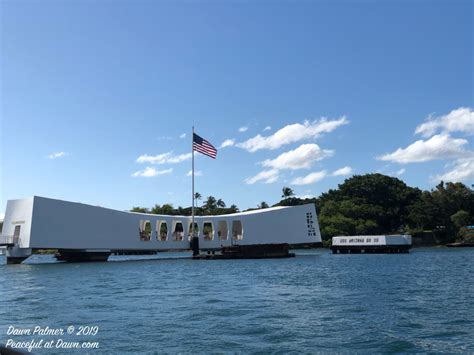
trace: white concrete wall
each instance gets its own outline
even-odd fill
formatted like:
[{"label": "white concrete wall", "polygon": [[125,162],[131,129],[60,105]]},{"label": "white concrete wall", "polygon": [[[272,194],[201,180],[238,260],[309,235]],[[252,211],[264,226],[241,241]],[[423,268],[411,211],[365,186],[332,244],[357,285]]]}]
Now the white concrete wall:
[{"label": "white concrete wall", "polygon": [[32,218],[34,197],[24,199],[10,200],[7,203],[2,232],[2,240],[8,240],[13,237],[15,228],[16,226],[20,226],[19,246],[27,248],[30,243],[30,237],[32,222]]},{"label": "white concrete wall", "polygon": [[[155,249],[162,250],[189,248],[188,229],[192,217],[178,216],[167,216],[125,212],[83,204],[40,197],[35,197],[22,200],[8,201],[4,224],[11,224],[12,219],[24,220],[26,226],[31,226],[31,230],[25,228],[24,247],[37,248],[107,250]],[[233,220],[241,220],[243,227],[243,239],[233,242],[240,244],[288,243],[292,244],[322,242],[314,204],[300,206],[272,208],[229,215],[196,217],[199,228],[200,249],[218,248],[222,245],[231,245]],[[139,235],[140,220],[150,220],[152,228],[151,241],[141,241]],[[172,232],[173,220],[183,222],[185,235],[183,241],[173,241]],[[168,241],[159,241],[156,237],[156,221],[166,221],[168,228]],[[226,220],[229,233],[227,240],[219,240],[217,233],[219,220]],[[203,224],[208,221],[213,222],[214,239],[210,241],[204,240]],[[13,233],[14,225],[4,228],[3,234]],[[312,214],[312,224],[308,226],[307,213]]]},{"label": "white concrete wall", "polygon": [[332,238],[332,245],[339,246],[348,246],[377,245],[411,245],[411,235],[374,235],[372,236],[341,236]]}]

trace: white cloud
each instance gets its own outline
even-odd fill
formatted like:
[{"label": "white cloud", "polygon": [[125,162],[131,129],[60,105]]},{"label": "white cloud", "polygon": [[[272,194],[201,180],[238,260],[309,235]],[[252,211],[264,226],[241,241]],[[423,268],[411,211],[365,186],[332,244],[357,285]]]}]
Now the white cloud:
[{"label": "white cloud", "polygon": [[354,170],[351,167],[347,166],[336,170],[332,173],[332,176],[345,176],[353,174]]},{"label": "white cloud", "polygon": [[291,183],[293,185],[306,185],[315,183],[319,181],[320,181],[326,177],[327,173],[324,169],[323,171],[315,172],[309,174],[303,177],[298,177],[294,179]]},{"label": "white cloud", "polygon": [[227,139],[220,145],[219,149],[222,148],[233,146],[235,144],[235,140],[233,139]]},{"label": "white cloud", "polygon": [[152,177],[161,175],[170,174],[172,173],[173,169],[171,168],[164,170],[156,170],[155,168],[151,167],[146,167],[145,169],[137,171],[131,175],[133,176],[131,177]]},{"label": "white cloud", "polygon": [[262,130],[264,131],[268,131],[272,129],[272,127],[271,126],[267,126]]},{"label": "white cloud", "polygon": [[[330,150],[323,150],[316,144],[304,144],[293,150],[280,154],[279,156],[272,160],[267,159],[261,163],[263,166],[271,169],[262,171],[258,174],[244,180],[248,184],[253,184],[260,181],[266,183],[272,183],[278,180],[279,176],[279,170],[287,170],[310,169],[314,162],[321,160],[334,154],[334,151]],[[297,178],[295,184],[299,184],[298,181],[302,178]],[[309,180],[315,176],[309,176]]]},{"label": "white cloud", "polygon": [[173,152],[166,152],[168,153],[163,153],[158,155],[152,156],[145,154],[137,158],[136,162],[141,163],[161,164],[170,163],[178,163],[191,159],[192,155],[193,154],[189,153],[178,155],[174,155]]},{"label": "white cloud", "polygon": [[385,169],[381,169],[378,171],[376,172],[381,173],[390,176],[395,177],[403,175],[406,171],[406,169],[404,168],[402,168],[397,171],[389,171],[384,173],[383,170]]},{"label": "white cloud", "polygon": [[281,154],[276,158],[272,160],[266,160],[261,163],[265,167],[282,170],[283,169],[287,169],[294,170],[306,168],[307,169],[311,168],[314,162],[321,160],[334,154],[334,151],[330,150],[323,150],[316,144],[304,144],[293,150]]},{"label": "white cloud", "polygon": [[473,182],[474,180],[474,153],[471,157],[458,159],[454,164],[451,170],[443,174],[436,176],[435,180],[439,181],[444,180],[442,181],[459,182],[468,182],[466,181]]},{"label": "white cloud", "polygon": [[243,126],[239,128],[238,131],[239,132],[241,132],[242,133],[247,131],[248,129],[248,127],[247,126]]},{"label": "white cloud", "polygon": [[394,152],[377,157],[378,160],[389,161],[400,163],[426,162],[432,160],[441,160],[453,158],[459,158],[467,155],[469,153],[462,147],[468,143],[468,141],[464,139],[456,139],[451,137],[447,134],[440,134],[432,137],[427,140],[419,140],[404,148],[399,148]]},{"label": "white cloud", "polygon": [[66,156],[66,153],[62,151],[60,152],[55,152],[51,154],[50,154],[46,157],[49,159],[55,159],[60,158]]},{"label": "white cloud", "polygon": [[344,116],[335,120],[329,120],[325,118],[311,122],[306,120],[303,124],[298,123],[285,126],[272,135],[266,137],[259,134],[258,135],[243,142],[236,145],[250,152],[254,152],[263,149],[275,150],[284,145],[307,139],[319,137],[323,133],[328,133],[343,125],[350,123]]},{"label": "white cloud", "polygon": [[270,169],[272,170],[267,170],[263,171],[252,177],[246,178],[244,181],[248,184],[254,184],[259,181],[263,181],[264,183],[269,184],[277,181],[279,177],[279,171],[276,169]]},{"label": "white cloud", "polygon": [[[194,176],[202,176],[202,171],[195,171],[194,174]],[[186,175],[186,176],[191,177],[192,175],[192,170],[189,170],[187,174]]]},{"label": "white cloud", "polygon": [[184,139],[186,137],[186,133],[182,133],[179,137],[179,138]]},{"label": "white cloud", "polygon": [[469,134],[474,134],[474,112],[471,108],[460,107],[443,116],[437,117],[430,116],[427,121],[417,127],[415,131],[416,134],[421,134],[425,137],[429,137],[439,131],[444,133],[455,132],[463,132]]}]

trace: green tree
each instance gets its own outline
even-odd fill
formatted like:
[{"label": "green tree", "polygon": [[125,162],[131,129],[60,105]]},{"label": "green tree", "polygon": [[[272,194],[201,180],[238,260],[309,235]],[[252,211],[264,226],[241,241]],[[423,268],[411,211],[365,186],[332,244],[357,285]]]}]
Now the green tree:
[{"label": "green tree", "polygon": [[337,234],[374,234],[393,233],[404,229],[408,221],[409,209],[420,196],[421,190],[409,187],[402,180],[380,174],[368,174],[361,176],[357,175],[345,180],[337,189],[333,189],[323,194],[317,199],[316,204],[320,212],[320,223],[323,237],[327,239]]},{"label": "green tree", "polygon": [[264,201],[262,201],[258,206],[259,209],[264,209],[269,208],[269,205]]},{"label": "green tree", "polygon": [[133,208],[129,211],[133,212],[144,213],[149,213],[149,212],[148,208],[138,207],[131,207]]},{"label": "green tree", "polygon": [[225,208],[226,206],[225,202],[221,199],[218,199],[216,203],[216,206],[220,208]]},{"label": "green tree", "polygon": [[462,210],[459,210],[459,211],[452,215],[451,215],[450,219],[454,225],[458,230],[470,224],[471,218],[470,214],[466,211]]},{"label": "green tree", "polygon": [[432,195],[430,191],[423,191],[418,199],[411,205],[409,209],[408,222],[410,227],[420,230],[430,230],[435,228],[437,224],[436,220],[440,213],[439,207],[434,203]]},{"label": "green tree", "polygon": [[447,228],[452,227],[452,222],[450,218],[452,215],[461,210],[467,211],[470,215],[474,215],[474,192],[463,184],[461,183],[455,183],[449,182],[445,184],[442,182],[437,185],[435,189],[431,191],[432,201],[436,209],[437,213],[435,217],[437,225],[445,225]]},{"label": "green tree", "polygon": [[[221,199],[221,202],[218,201],[210,195],[202,207],[195,207],[195,215],[203,215],[207,214],[212,215],[218,215],[235,213],[239,211],[237,206],[234,204],[227,208],[226,209],[225,204]],[[184,208],[180,206],[175,209],[172,204],[165,204],[161,206],[159,204],[155,204],[151,211],[146,208],[138,207],[134,207],[132,210],[136,212],[157,214],[168,215],[179,215],[190,216],[192,212],[192,208],[188,207]],[[217,208],[219,202],[219,208]]]},{"label": "green tree", "polygon": [[[431,231],[435,234],[437,240],[441,243],[453,242],[460,229],[456,224],[461,222],[467,215],[474,216],[474,191],[461,183],[455,183],[451,182],[445,183],[442,180],[435,188],[430,191],[423,191],[420,199],[411,206],[409,218],[410,222],[410,227],[420,230]],[[462,210],[468,214],[463,213],[456,214]]]},{"label": "green tree", "polygon": [[290,197],[294,196],[294,191],[289,187],[283,187],[282,190],[282,196],[280,196],[284,199],[290,198]]},{"label": "green tree", "polygon": [[206,201],[203,206],[204,209],[208,211],[212,211],[217,208],[217,200],[212,196],[208,196],[207,200]]},{"label": "green tree", "polygon": [[150,211],[153,214],[162,214],[161,206],[159,204],[155,204]]},{"label": "green tree", "polygon": [[230,206],[230,211],[231,209],[232,213],[238,212],[239,211],[239,207],[238,209],[237,205],[233,204]]},{"label": "green tree", "polygon": [[176,214],[175,211],[175,210],[171,204],[165,204],[161,206],[157,204],[151,209],[151,213],[156,214],[168,215],[172,215]]},{"label": "green tree", "polygon": [[164,204],[162,207],[162,214],[171,215],[173,214],[174,209],[172,204]]},{"label": "green tree", "polygon": [[202,195],[198,192],[195,192],[194,197],[194,198],[196,202],[197,205],[197,201],[202,199]]}]

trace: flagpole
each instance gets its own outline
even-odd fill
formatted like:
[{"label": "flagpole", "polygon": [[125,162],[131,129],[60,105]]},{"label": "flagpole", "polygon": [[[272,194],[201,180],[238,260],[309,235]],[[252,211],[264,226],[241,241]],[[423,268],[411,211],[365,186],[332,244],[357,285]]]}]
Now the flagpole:
[{"label": "flagpole", "polygon": [[199,244],[198,238],[195,234],[195,196],[194,175],[195,168],[194,165],[194,126],[192,126],[192,134],[191,138],[192,144],[192,219],[191,230],[192,240],[191,244],[193,253],[193,256],[197,256],[199,253],[199,247],[198,242]]},{"label": "flagpole", "polygon": [[192,126],[191,144],[192,154],[192,237],[194,237],[194,208],[195,198],[194,185],[194,143],[194,126]]}]

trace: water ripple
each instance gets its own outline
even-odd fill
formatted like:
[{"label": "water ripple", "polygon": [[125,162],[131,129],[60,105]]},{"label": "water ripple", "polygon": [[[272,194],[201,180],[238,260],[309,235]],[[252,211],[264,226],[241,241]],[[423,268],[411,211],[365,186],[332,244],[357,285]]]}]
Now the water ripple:
[{"label": "water ripple", "polygon": [[272,353],[279,354],[329,352],[374,352],[401,353],[439,352],[458,353],[474,352],[474,277],[474,250],[433,249],[417,249],[406,255],[331,255],[325,250],[300,251],[294,259],[256,260],[242,260],[195,262],[178,254],[166,254],[166,258],[138,257],[114,257],[110,263],[56,264],[51,256],[36,255],[24,265],[0,267],[0,342],[5,342],[8,325],[24,327],[37,325],[55,327],[74,325],[99,325],[99,334],[91,340],[100,342],[101,352],[110,353],[138,352],[143,353]]}]

